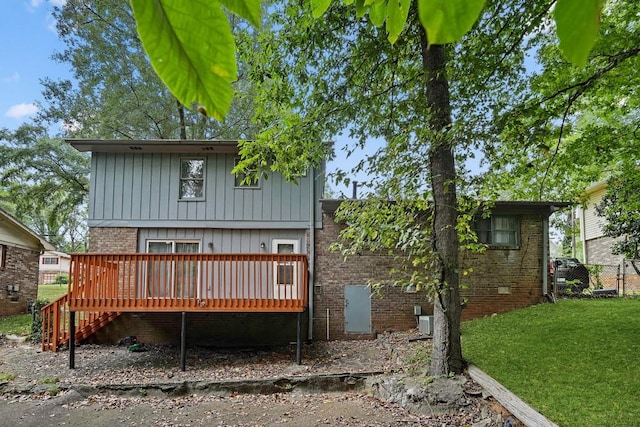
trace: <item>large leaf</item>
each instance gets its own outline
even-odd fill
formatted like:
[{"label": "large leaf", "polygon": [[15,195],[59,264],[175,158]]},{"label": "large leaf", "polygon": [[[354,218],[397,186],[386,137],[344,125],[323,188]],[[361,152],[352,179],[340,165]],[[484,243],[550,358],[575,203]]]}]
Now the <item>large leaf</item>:
[{"label": "large leaf", "polygon": [[311,0],[311,3],[312,15],[314,18],[318,18],[324,14],[324,13],[328,8],[330,6],[331,0]]},{"label": "large leaf", "polygon": [[234,38],[227,18],[219,3],[212,0],[131,0],[140,38],[154,68],[159,76],[180,102],[189,108],[194,104],[201,106],[207,114],[222,121],[232,101],[233,93],[230,83],[237,79],[237,70]]},{"label": "large leaf", "polygon": [[257,28],[260,24],[261,20],[261,0],[219,0],[228,10],[245,19]]},{"label": "large leaf", "polygon": [[471,29],[478,17],[484,6],[485,0],[418,0],[418,7],[419,17],[422,24],[427,31],[429,43],[434,44],[443,44],[455,42]]},{"label": "large leaf", "polygon": [[386,29],[388,34],[388,39],[391,43],[395,43],[403,29],[406,23],[411,0],[389,0],[387,7]]},{"label": "large leaf", "polygon": [[560,47],[567,59],[573,64],[577,66],[585,66],[589,52],[593,46],[597,37],[600,23],[600,16],[603,4],[603,0],[558,0],[554,12],[557,30],[557,34],[560,42]]}]

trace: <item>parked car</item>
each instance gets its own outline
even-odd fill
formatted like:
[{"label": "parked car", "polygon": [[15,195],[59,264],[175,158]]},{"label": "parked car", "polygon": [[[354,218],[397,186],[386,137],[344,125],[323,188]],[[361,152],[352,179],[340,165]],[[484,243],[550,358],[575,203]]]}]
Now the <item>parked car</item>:
[{"label": "parked car", "polygon": [[589,270],[577,258],[552,258],[550,261],[549,272],[556,290],[557,294],[562,294],[571,295],[580,294],[589,287]]}]

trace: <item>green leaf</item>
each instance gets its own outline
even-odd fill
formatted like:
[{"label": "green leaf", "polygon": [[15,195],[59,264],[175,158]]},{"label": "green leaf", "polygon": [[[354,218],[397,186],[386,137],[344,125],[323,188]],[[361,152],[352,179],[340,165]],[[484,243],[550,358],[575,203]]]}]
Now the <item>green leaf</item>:
[{"label": "green leaf", "polygon": [[313,18],[318,18],[322,16],[330,6],[331,0],[311,0],[311,4],[312,14]]},{"label": "green leaf", "polygon": [[589,52],[593,46],[597,37],[600,24],[600,18],[603,4],[603,0],[558,0],[555,8],[554,15],[557,29],[557,33],[560,43],[560,47],[567,59],[576,66],[583,67],[586,63]]},{"label": "green leaf", "polygon": [[234,94],[230,83],[237,79],[237,69],[234,38],[225,13],[218,2],[211,0],[196,0],[185,2],[178,0],[131,0],[140,38],[144,47],[157,74],[180,102],[189,108],[194,104],[200,105],[205,113],[219,120],[223,120],[230,105]]},{"label": "green leaf", "polygon": [[364,0],[356,0],[355,5],[356,3],[356,18],[360,18],[364,17],[367,11],[368,7],[365,6],[365,4]]},{"label": "green leaf", "polygon": [[454,42],[460,38],[472,28],[484,6],[486,0],[418,0],[418,5],[419,19],[427,32],[429,43],[434,44],[445,44]]},{"label": "green leaf", "polygon": [[231,12],[250,22],[254,27],[259,27],[261,22],[261,0],[219,0],[221,4]]},{"label": "green leaf", "polygon": [[384,23],[386,17],[387,7],[387,2],[384,0],[374,2],[370,7],[369,17],[371,21],[374,26],[379,27]]},{"label": "green leaf", "polygon": [[387,12],[386,27],[388,35],[388,40],[393,44],[398,38],[404,27],[405,26],[409,10],[411,0],[389,0],[387,7]]}]

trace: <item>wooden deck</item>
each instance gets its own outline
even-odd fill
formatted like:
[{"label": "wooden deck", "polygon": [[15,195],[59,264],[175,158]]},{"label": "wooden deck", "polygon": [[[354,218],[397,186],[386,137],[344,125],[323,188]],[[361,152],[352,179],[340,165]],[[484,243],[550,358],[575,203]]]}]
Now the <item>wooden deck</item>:
[{"label": "wooden deck", "polygon": [[69,291],[69,310],[74,311],[108,311],[131,312],[153,311],[196,312],[303,312],[307,305],[307,256],[301,254],[170,254],[133,253],[129,254],[72,254]]},{"label": "wooden deck", "polygon": [[305,254],[264,254],[140,253],[118,254],[71,254],[70,278],[68,294],[46,306],[42,310],[42,350],[56,351],[61,345],[70,344],[70,331],[75,330],[74,341],[80,341],[125,312],[286,312],[302,314],[308,306],[308,262]]}]

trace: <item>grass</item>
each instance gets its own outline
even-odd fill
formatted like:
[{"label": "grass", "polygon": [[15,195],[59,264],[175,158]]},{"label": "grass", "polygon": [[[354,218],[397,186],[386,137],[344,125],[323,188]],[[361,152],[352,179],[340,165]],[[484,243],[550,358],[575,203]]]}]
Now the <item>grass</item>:
[{"label": "grass", "polygon": [[[20,315],[11,316],[0,318],[0,334],[5,335],[12,335],[27,336],[31,334],[32,314],[22,314]],[[46,300],[51,302],[63,295],[67,292],[67,285],[51,284],[53,285],[38,285],[38,300]]]},{"label": "grass", "polygon": [[573,300],[561,300],[556,304],[545,304],[464,323],[462,336],[464,353],[469,362],[479,367],[551,420],[562,426],[625,426],[640,425],[640,400],[637,395],[640,388],[640,340],[638,336],[640,329],[640,299],[603,299],[597,300],[577,299]]},{"label": "grass", "polygon": [[68,285],[66,284],[58,285],[60,284],[48,284],[44,285],[38,285],[38,300],[46,300],[51,302],[63,295],[67,293],[68,289]]}]

